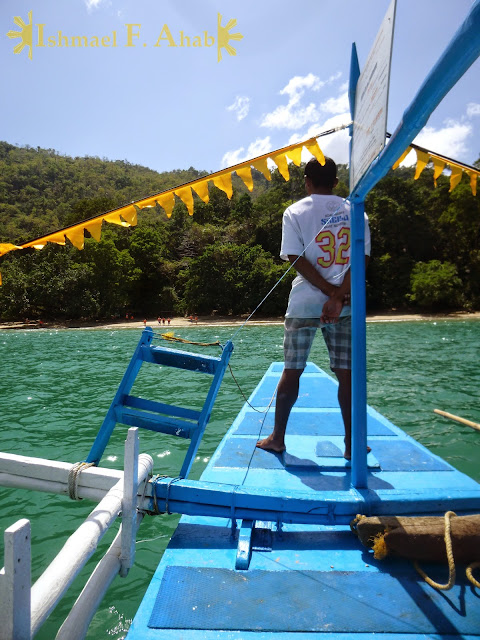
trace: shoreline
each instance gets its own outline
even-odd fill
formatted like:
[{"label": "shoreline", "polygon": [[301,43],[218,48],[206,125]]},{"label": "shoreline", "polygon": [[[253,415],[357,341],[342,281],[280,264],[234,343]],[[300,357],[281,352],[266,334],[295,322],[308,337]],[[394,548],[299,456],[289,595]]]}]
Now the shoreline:
[{"label": "shoreline", "polygon": [[[37,321],[9,322],[0,323],[0,330],[67,329],[105,329],[109,330],[126,329],[144,329],[144,320],[128,320],[93,322],[76,321],[64,322],[45,322],[41,323]],[[480,320],[480,312],[459,312],[432,314],[417,314],[386,312],[387,313],[367,314],[366,322],[412,322],[419,321]],[[197,323],[184,317],[172,317],[170,324],[159,324],[156,318],[147,319],[146,326],[167,331],[180,328],[193,327],[232,326],[239,326],[243,324],[247,317],[229,316],[200,316]],[[264,326],[283,325],[284,317],[269,317],[271,318],[252,319],[247,322],[249,326]]]}]

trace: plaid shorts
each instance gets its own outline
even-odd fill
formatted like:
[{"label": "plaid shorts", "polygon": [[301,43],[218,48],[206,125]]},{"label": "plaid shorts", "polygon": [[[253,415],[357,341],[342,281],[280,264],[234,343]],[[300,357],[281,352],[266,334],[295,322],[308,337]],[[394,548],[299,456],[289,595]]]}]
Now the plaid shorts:
[{"label": "plaid shorts", "polygon": [[284,333],[284,365],[286,369],[304,369],[306,364],[317,329],[321,326],[323,336],[329,353],[331,369],[351,369],[351,316],[343,316],[334,324],[322,325],[318,318],[286,318]]}]

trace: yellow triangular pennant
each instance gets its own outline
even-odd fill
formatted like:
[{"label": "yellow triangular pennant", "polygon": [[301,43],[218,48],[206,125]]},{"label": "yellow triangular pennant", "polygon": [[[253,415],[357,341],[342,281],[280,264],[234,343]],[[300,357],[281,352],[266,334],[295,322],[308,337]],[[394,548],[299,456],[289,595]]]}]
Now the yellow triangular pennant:
[{"label": "yellow triangular pennant", "polygon": [[232,197],[233,192],[231,176],[231,172],[226,172],[218,175],[213,178],[213,182],[215,186],[224,191],[229,199]]},{"label": "yellow triangular pennant", "polygon": [[132,225],[125,221],[120,218],[120,212],[116,211],[104,216],[103,219],[107,222],[119,225],[120,226],[128,227]]},{"label": "yellow triangular pennant", "polygon": [[454,165],[449,163],[448,167],[449,166],[451,170],[450,183],[450,185],[449,192],[453,191],[454,188],[458,185],[461,180],[463,173],[463,172],[462,168],[457,165]]},{"label": "yellow triangular pennant", "polygon": [[50,242],[64,246],[66,243],[65,236],[64,232],[60,232],[55,234],[50,235],[45,238],[48,242]]},{"label": "yellow triangular pennant", "polygon": [[246,187],[251,191],[253,190],[253,180],[250,166],[244,166],[246,167],[237,168],[236,171],[237,175],[242,179]]},{"label": "yellow triangular pennant", "polygon": [[434,172],[433,176],[435,188],[437,185],[437,180],[438,178],[442,173],[445,168],[446,164],[445,161],[444,161],[437,157],[432,157],[432,159],[434,167]]},{"label": "yellow triangular pennant", "polygon": [[96,241],[99,242],[101,238],[101,235],[103,219],[101,218],[85,225],[85,228]]},{"label": "yellow triangular pennant", "polygon": [[290,150],[286,153],[287,157],[298,167],[301,163],[301,160],[303,145],[301,145],[297,147]]},{"label": "yellow triangular pennant", "polygon": [[84,247],[84,229],[83,225],[79,225],[69,229],[65,231],[65,234],[72,244],[74,246],[81,251]]},{"label": "yellow triangular pennant", "polygon": [[208,180],[203,180],[192,185],[196,193],[203,201],[203,202],[208,203],[209,201]]},{"label": "yellow triangular pennant", "polygon": [[402,154],[394,164],[392,167],[393,170],[397,169],[401,163],[406,157],[410,152],[413,149],[409,146]]},{"label": "yellow triangular pennant", "polygon": [[157,196],[153,197],[150,197],[142,200],[135,203],[136,205],[139,209],[153,207],[156,205]]},{"label": "yellow triangular pennant", "polygon": [[283,178],[287,181],[289,180],[289,172],[288,165],[286,157],[284,153],[279,153],[281,154],[277,154],[270,156],[277,166],[279,171]]},{"label": "yellow triangular pennant", "polygon": [[2,256],[9,252],[14,250],[21,249],[21,247],[10,243],[0,243],[0,256]]},{"label": "yellow triangular pennant", "polygon": [[175,194],[183,201],[187,208],[189,215],[193,216],[193,208],[194,204],[192,191],[190,187],[189,186],[174,190]]},{"label": "yellow triangular pennant", "polygon": [[118,211],[122,217],[129,225],[134,226],[137,224],[137,211],[133,205],[128,206],[123,208]]},{"label": "yellow triangular pennant", "polygon": [[167,216],[169,218],[171,217],[175,202],[173,191],[162,196],[159,196],[157,199],[158,204],[164,209]]},{"label": "yellow triangular pennant", "polygon": [[415,173],[414,179],[417,180],[428,163],[430,159],[428,154],[418,149],[415,149],[417,156],[416,172]]},{"label": "yellow triangular pennant", "polygon": [[477,190],[477,182],[478,174],[472,171],[466,171],[467,174],[470,178],[470,184],[471,190],[473,195],[476,196]]},{"label": "yellow triangular pennant", "polygon": [[315,157],[322,166],[325,165],[325,157],[317,142],[316,138],[312,138],[302,145]]},{"label": "yellow triangular pennant", "polygon": [[251,163],[252,166],[263,174],[266,179],[270,181],[271,179],[271,175],[270,171],[268,167],[267,160],[266,158],[259,158]]}]

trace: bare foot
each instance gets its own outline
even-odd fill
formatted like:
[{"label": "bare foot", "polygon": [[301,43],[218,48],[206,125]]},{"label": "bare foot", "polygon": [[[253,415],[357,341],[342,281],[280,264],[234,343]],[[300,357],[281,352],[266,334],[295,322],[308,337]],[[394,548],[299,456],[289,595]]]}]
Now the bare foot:
[{"label": "bare foot", "polygon": [[286,449],[283,439],[282,440],[278,440],[273,437],[273,433],[271,435],[264,439],[257,442],[256,447],[267,451],[271,451],[277,453],[283,453]]},{"label": "bare foot", "polygon": [[[347,460],[351,460],[351,453],[350,451],[346,449],[344,453],[344,458]],[[371,453],[371,447],[367,446],[367,455],[370,451]]]}]

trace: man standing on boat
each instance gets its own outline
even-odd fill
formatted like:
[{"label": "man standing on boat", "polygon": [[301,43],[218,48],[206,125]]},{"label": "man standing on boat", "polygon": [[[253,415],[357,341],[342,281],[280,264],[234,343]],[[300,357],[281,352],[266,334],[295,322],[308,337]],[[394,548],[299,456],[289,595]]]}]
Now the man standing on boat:
[{"label": "man standing on boat", "polygon": [[[279,453],[285,451],[285,433],[290,412],[298,397],[300,377],[304,370],[317,328],[321,328],[330,355],[330,366],[339,381],[338,398],[345,429],[345,459],[351,459],[351,324],[350,307],[346,304],[350,296],[350,235],[351,217],[350,204],[332,193],[338,181],[336,163],[330,158],[325,158],[325,165],[321,165],[316,159],[312,159],[305,165],[305,185],[308,196],[287,208],[283,217],[281,257],[294,265],[298,275],[293,282],[285,318],[284,343],[284,369],[277,390],[274,431],[271,435],[257,443],[257,447]],[[370,234],[367,217],[365,215],[365,253],[367,261],[370,253]]]}]

